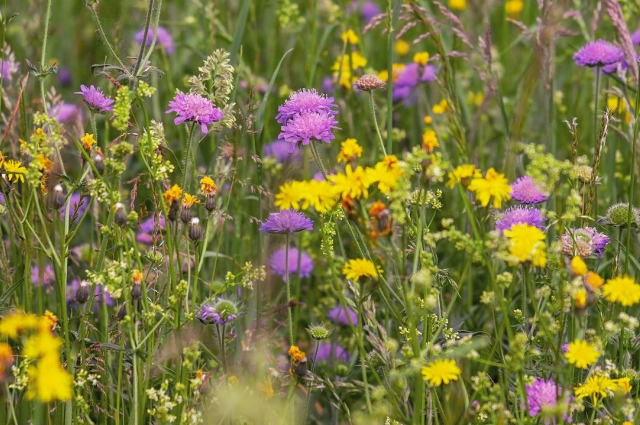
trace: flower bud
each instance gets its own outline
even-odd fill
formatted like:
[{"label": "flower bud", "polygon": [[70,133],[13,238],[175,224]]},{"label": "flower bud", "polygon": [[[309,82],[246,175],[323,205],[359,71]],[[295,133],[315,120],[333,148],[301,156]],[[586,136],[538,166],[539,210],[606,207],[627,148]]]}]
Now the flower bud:
[{"label": "flower bud", "polygon": [[64,205],[65,197],[62,186],[59,184],[54,187],[51,200],[52,204],[52,207],[56,210],[60,208]]},{"label": "flower bud", "polygon": [[96,154],[94,157],[94,165],[99,174],[103,174],[105,166],[103,156],[100,154]]},{"label": "flower bud", "polygon": [[127,314],[126,305],[124,302],[118,311],[117,316],[117,320],[120,321],[124,320]]},{"label": "flower bud", "polygon": [[354,87],[362,91],[372,91],[383,87],[387,84],[378,77],[372,74],[366,74],[361,77],[354,83]]},{"label": "flower bud", "polygon": [[114,220],[119,227],[124,227],[127,223],[128,222],[128,218],[127,214],[124,210],[124,207],[122,203],[118,202],[115,206],[116,211],[115,214]]},{"label": "flower bud", "polygon": [[317,325],[311,325],[307,330],[310,336],[315,340],[322,340],[326,339],[330,336],[332,331],[325,326],[324,323]]},{"label": "flower bud", "polygon": [[87,282],[83,280],[83,281],[80,282],[80,286],[76,293],[75,298],[76,301],[81,305],[82,305],[88,301],[90,288]]},{"label": "flower bud", "polygon": [[193,217],[193,214],[189,207],[183,206],[181,210],[180,216],[180,220],[185,224],[191,223],[190,222]]},{"label": "flower bud", "polygon": [[192,218],[189,224],[188,233],[189,238],[194,242],[200,240],[203,236],[204,231],[200,225],[200,221],[197,217],[193,217],[195,218]]},{"label": "flower bud", "polygon": [[216,201],[215,194],[211,194],[213,195],[208,195],[206,198],[205,205],[205,209],[209,212],[210,212],[216,209]]},{"label": "flower bud", "polygon": [[167,218],[172,222],[175,222],[177,218],[178,213],[180,209],[179,202],[175,200],[171,202]]}]

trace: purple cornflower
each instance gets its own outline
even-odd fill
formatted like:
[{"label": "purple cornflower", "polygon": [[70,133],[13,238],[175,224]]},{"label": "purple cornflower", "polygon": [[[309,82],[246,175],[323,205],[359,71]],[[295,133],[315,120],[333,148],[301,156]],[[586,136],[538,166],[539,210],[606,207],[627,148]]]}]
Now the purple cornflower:
[{"label": "purple cornflower", "polygon": [[605,234],[597,232],[596,228],[590,227],[583,228],[570,229],[560,238],[563,246],[563,251],[566,255],[573,256],[588,257],[598,253],[601,259],[603,258],[605,246],[609,243],[609,239]]},{"label": "purple cornflower", "polygon": [[524,176],[519,178],[513,183],[511,185],[512,190],[511,194],[512,198],[524,204],[534,204],[546,201],[548,197],[542,190],[539,185],[537,185],[532,177],[528,176]]},{"label": "purple cornflower", "polygon": [[336,306],[330,310],[327,316],[333,323],[342,325],[349,326],[349,318],[351,321],[351,325],[352,323],[355,327],[358,323],[358,318],[356,313],[349,307],[346,308],[346,310],[341,307],[343,306]]},{"label": "purple cornflower", "polygon": [[348,363],[349,359],[349,354],[347,350],[342,346],[337,344],[324,343],[324,344],[319,345],[316,358],[313,360],[318,361],[328,361],[334,359],[340,362]]},{"label": "purple cornflower", "polygon": [[[167,54],[172,54],[175,49],[173,39],[167,29],[161,26],[158,26],[157,29],[156,46],[164,49]],[[154,35],[154,29],[149,27],[147,35],[146,44],[148,47],[152,43]],[[143,40],[144,34],[144,28],[135,34],[134,38],[137,44],[141,44]]]},{"label": "purple cornflower", "polygon": [[[533,417],[537,415],[545,407],[555,407],[558,402],[558,387],[552,379],[546,380],[536,378],[531,385],[526,385],[527,400],[530,416]],[[564,414],[563,413],[563,419],[571,424],[572,420],[568,415]],[[555,424],[556,420],[550,421],[545,419],[544,423],[547,425],[551,423]],[[566,397],[566,394],[559,397],[563,398]]]},{"label": "purple cornflower", "polygon": [[620,48],[604,40],[597,40],[589,42],[579,49],[579,51],[574,54],[573,57],[577,65],[591,67],[604,66],[619,62],[623,59],[623,53]]},{"label": "purple cornflower", "polygon": [[[76,215],[74,222],[78,222],[83,215],[87,208],[89,199],[87,196],[81,197],[80,193],[77,192],[70,195],[68,203],[70,203],[69,212],[69,217],[71,218]],[[60,209],[61,218],[63,221],[66,213],[66,205],[63,205]],[[80,203],[82,199],[82,204]]]},{"label": "purple cornflower", "polygon": [[404,100],[405,106],[408,106],[416,101],[417,95],[415,89],[420,83],[432,81],[435,79],[437,68],[432,65],[427,65],[423,67],[416,63],[412,63],[405,66],[394,83],[393,92],[393,101]]},{"label": "purple cornflower", "polygon": [[338,129],[337,122],[331,113],[307,112],[296,116],[283,125],[278,138],[290,143],[289,152],[293,152],[298,144],[307,145],[313,140],[320,142],[330,143],[335,137],[332,132],[333,129]]},{"label": "purple cornflower", "polygon": [[302,159],[301,151],[295,151],[291,154],[289,151],[290,144],[282,140],[276,140],[264,146],[264,156],[273,158],[279,163],[293,162],[297,162]]},{"label": "purple cornflower", "polygon": [[75,94],[79,94],[83,96],[85,102],[89,108],[91,110],[98,113],[104,113],[112,111],[115,100],[105,96],[103,92],[98,88],[92,85],[88,87],[84,85],[81,85],[81,92],[75,92]]},{"label": "purple cornflower", "polygon": [[331,115],[338,115],[337,106],[334,102],[334,98],[318,92],[314,89],[302,89],[291,94],[288,100],[282,105],[278,107],[278,113],[276,116],[276,121],[281,124],[285,124],[296,116],[310,112]]},{"label": "purple cornflower", "polygon": [[201,132],[208,133],[207,125],[211,124],[220,120],[223,116],[223,112],[218,108],[208,99],[202,96],[195,94],[184,94],[180,93],[175,96],[174,100],[169,102],[170,109],[165,112],[167,113],[176,112],[177,114],[173,122],[177,125],[187,121],[195,122],[201,125]]},{"label": "purple cornflower", "polygon": [[502,233],[506,230],[508,230],[513,226],[517,224],[526,224],[543,229],[543,225],[542,224],[546,219],[538,209],[522,206],[515,206],[506,210],[503,214],[501,218],[496,221],[496,229]]},{"label": "purple cornflower", "polygon": [[271,213],[268,219],[263,222],[259,230],[266,234],[289,234],[299,232],[303,230],[313,230],[313,222],[308,218],[302,214],[293,210],[284,210],[277,213]]},{"label": "purple cornflower", "polygon": [[46,264],[43,271],[42,276],[42,281],[40,281],[40,271],[38,266],[32,266],[32,283],[35,285],[49,286],[53,284],[55,280],[55,276],[53,268],[50,264]]},{"label": "purple cornflower", "polygon": [[[298,273],[298,260],[300,257],[300,278],[306,278],[310,276],[314,268],[313,261],[309,255],[304,252],[299,251],[297,248],[291,247],[289,250],[289,256],[288,261],[289,265],[288,270],[290,275]],[[286,278],[286,263],[285,259],[286,255],[286,250],[283,248],[274,252],[269,259],[269,265],[273,273],[280,276],[284,282]]]}]

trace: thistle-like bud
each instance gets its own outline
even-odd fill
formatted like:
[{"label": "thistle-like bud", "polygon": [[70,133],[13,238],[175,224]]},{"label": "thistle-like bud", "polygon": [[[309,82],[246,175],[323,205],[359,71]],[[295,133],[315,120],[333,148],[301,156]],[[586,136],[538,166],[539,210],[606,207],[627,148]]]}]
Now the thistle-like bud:
[{"label": "thistle-like bud", "polygon": [[115,204],[115,215],[114,220],[119,227],[124,227],[127,223],[128,222],[128,218],[127,214],[124,210],[124,205],[119,202]]},{"label": "thistle-like bud", "polygon": [[142,285],[143,275],[141,271],[137,269],[133,271],[132,278],[132,285],[131,296],[134,301],[138,299],[142,296]]},{"label": "thistle-like bud", "polygon": [[200,240],[203,236],[204,231],[200,225],[200,220],[196,217],[195,217],[190,220],[188,231],[188,235],[191,240],[195,242]]},{"label": "thistle-like bud", "polygon": [[87,282],[83,280],[83,281],[80,282],[80,286],[76,293],[75,300],[81,305],[82,305],[87,302],[87,301],[89,297],[89,290],[90,290],[89,286]]},{"label": "thistle-like bud", "polygon": [[384,87],[386,83],[376,76],[372,74],[366,74],[361,77],[354,83],[354,87],[362,91],[372,91]]},{"label": "thistle-like bud", "polygon": [[311,325],[307,330],[310,336],[315,340],[323,340],[328,338],[332,334],[332,330],[327,328],[324,324],[325,323],[321,323],[317,325]]},{"label": "thistle-like bud", "polygon": [[[629,224],[629,203],[619,203],[609,207],[605,216],[600,218],[599,223],[617,227],[627,227]],[[630,225],[633,227],[637,226],[640,221],[640,213],[637,208],[632,208]]]},{"label": "thistle-like bud", "polygon": [[57,209],[61,208],[64,204],[65,198],[62,186],[59,184],[54,187],[52,195],[52,204],[53,208],[57,210]]}]

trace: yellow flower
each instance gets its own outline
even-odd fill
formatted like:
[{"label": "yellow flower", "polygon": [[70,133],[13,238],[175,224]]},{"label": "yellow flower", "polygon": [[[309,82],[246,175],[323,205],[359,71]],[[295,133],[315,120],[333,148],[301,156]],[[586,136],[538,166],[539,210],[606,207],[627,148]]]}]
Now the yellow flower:
[{"label": "yellow flower", "polygon": [[615,278],[607,280],[602,289],[603,294],[608,301],[611,302],[620,304],[625,307],[631,306],[640,302],[640,285],[637,284],[632,277],[626,276],[619,276]]},{"label": "yellow flower", "polygon": [[367,63],[366,59],[358,52],[354,51],[349,55],[347,54],[339,56],[332,67],[334,77],[340,77],[338,83],[349,90],[357,77],[353,76],[352,71],[364,67]]},{"label": "yellow flower", "polygon": [[493,208],[501,208],[502,202],[511,199],[510,193],[512,189],[503,173],[496,172],[494,168],[490,168],[487,172],[484,178],[474,178],[468,186],[469,190],[473,191],[483,207],[486,207],[489,203],[490,199],[493,198]]},{"label": "yellow flower", "polygon": [[40,170],[47,171],[47,172],[51,171],[53,164],[51,160],[44,155],[45,154],[39,153],[41,154],[36,155],[36,160],[38,164]]},{"label": "yellow flower", "polygon": [[301,208],[306,209],[312,207],[319,213],[324,213],[332,209],[338,201],[338,195],[334,192],[332,183],[325,181],[320,181],[312,180],[308,182],[303,182],[304,185],[301,191],[304,202]]},{"label": "yellow flower", "polygon": [[183,208],[184,207],[189,208],[194,204],[200,203],[196,196],[188,194],[189,193],[184,193],[184,197],[182,201]]},{"label": "yellow flower", "polygon": [[616,390],[625,394],[628,394],[632,389],[632,387],[630,383],[630,378],[626,377],[622,378],[621,378],[613,380],[617,387]]},{"label": "yellow flower", "polygon": [[[392,63],[392,80],[394,83],[397,79],[401,71],[404,69],[405,65],[403,64],[398,63],[394,63],[393,65]],[[383,81],[388,83],[388,70],[386,69],[384,70],[383,70],[378,73],[378,77]]]},{"label": "yellow flower", "polygon": [[73,378],[62,366],[56,356],[46,356],[38,361],[36,366],[30,366],[27,371],[28,381],[28,387],[26,395],[27,399],[32,399],[36,398],[43,403],[47,403],[54,400],[66,401],[70,399],[72,395],[72,390]]},{"label": "yellow flower", "polygon": [[179,185],[175,184],[172,187],[164,193],[164,197],[167,203],[170,204],[179,201],[182,196],[182,190]]},{"label": "yellow flower", "polygon": [[440,144],[435,131],[429,129],[424,132],[422,136],[423,146],[428,153],[433,153],[434,149],[440,146]]},{"label": "yellow flower", "polygon": [[132,274],[132,281],[135,283],[141,283],[143,279],[143,275],[141,271],[137,269],[135,269]]},{"label": "yellow flower", "polygon": [[397,157],[394,155],[387,155],[383,160],[377,163],[373,169],[367,169],[371,184],[377,183],[379,190],[383,193],[389,193],[397,186],[398,180],[402,177],[403,172],[399,165]]},{"label": "yellow flower", "polygon": [[585,290],[578,290],[574,295],[574,304],[577,309],[581,309],[585,307],[586,306],[587,294]]},{"label": "yellow flower", "polygon": [[29,330],[37,328],[39,323],[39,319],[36,315],[17,312],[5,317],[0,322],[0,335],[7,337],[10,339],[15,339],[22,333]]},{"label": "yellow flower", "polygon": [[522,0],[508,0],[505,4],[505,11],[508,16],[512,18],[516,18],[522,11],[524,7],[524,4]]},{"label": "yellow flower", "polygon": [[217,190],[217,186],[211,178],[207,176],[205,176],[200,180],[200,184],[202,192],[206,195],[208,195],[215,194]]},{"label": "yellow flower", "polygon": [[545,235],[539,228],[522,223],[514,225],[508,230],[504,230],[504,235],[510,240],[511,244],[509,250],[510,255],[516,259],[518,263],[531,262],[532,265],[538,267],[544,267],[547,261],[545,249]]},{"label": "yellow flower", "polygon": [[87,152],[91,152],[92,148],[93,145],[96,144],[96,141],[93,134],[85,133],[85,136],[81,138],[82,143],[83,147]]},{"label": "yellow flower", "polygon": [[347,279],[351,280],[356,281],[364,277],[376,277],[381,270],[375,266],[372,262],[366,259],[353,259],[348,261],[345,265],[343,269],[343,273]]},{"label": "yellow flower", "polygon": [[442,99],[440,102],[432,107],[432,112],[437,115],[442,114],[447,111],[449,110],[448,104],[446,100],[447,99]]},{"label": "yellow flower", "polygon": [[445,186],[452,188],[454,187],[456,183],[461,183],[464,187],[468,186],[472,179],[481,178],[481,174],[480,170],[476,168],[474,164],[465,164],[458,166],[448,175],[449,179]]},{"label": "yellow flower", "polygon": [[611,379],[602,373],[597,373],[588,378],[584,383],[579,385],[575,390],[575,394],[578,400],[591,396],[595,405],[598,397],[607,397],[608,391],[615,391],[618,387],[615,381]]},{"label": "yellow flower", "polygon": [[339,194],[344,199],[349,197],[354,199],[358,199],[363,197],[366,199],[368,196],[368,187],[370,186],[371,182],[369,174],[359,165],[354,171],[349,163],[345,169],[345,173],[338,173],[327,177],[334,183],[334,191]]},{"label": "yellow flower", "polygon": [[427,115],[423,118],[424,123],[427,125],[428,125],[432,124],[433,120],[431,116]]},{"label": "yellow flower", "polygon": [[57,356],[62,344],[61,338],[55,336],[49,331],[45,331],[32,334],[27,340],[21,354],[30,359],[38,359],[53,356]]},{"label": "yellow flower", "polygon": [[483,102],[484,101],[484,97],[483,93],[479,92],[478,93],[474,93],[470,91],[468,94],[467,99],[468,103],[476,106],[480,106]]},{"label": "yellow flower", "polygon": [[359,38],[355,33],[353,30],[349,29],[341,34],[341,38],[343,42],[353,45],[354,45],[358,44],[359,40]]},{"label": "yellow flower", "polygon": [[429,59],[429,53],[427,52],[419,52],[413,55],[413,62],[423,66],[426,65]]},{"label": "yellow flower", "polygon": [[410,44],[403,40],[398,40],[395,44],[395,50],[398,55],[402,56],[407,54],[410,49]]},{"label": "yellow flower", "polygon": [[427,366],[422,367],[421,371],[424,381],[428,381],[430,386],[439,386],[443,384],[449,384],[449,382],[458,380],[461,373],[460,369],[452,359],[445,359],[443,360],[437,360],[428,364]]},{"label": "yellow flower", "polygon": [[458,10],[464,10],[466,7],[466,0],[449,0],[449,6],[451,9]]},{"label": "yellow flower", "polygon": [[275,198],[276,199],[274,205],[282,210],[289,209],[293,208],[297,210],[301,208],[299,203],[302,199],[302,187],[300,182],[293,181],[284,184],[279,187],[279,191]]},{"label": "yellow flower", "polygon": [[337,161],[338,163],[342,162],[346,163],[353,159],[361,157],[363,149],[358,143],[356,139],[350,138],[341,143],[341,149],[337,157]]},{"label": "yellow flower", "polygon": [[2,167],[5,161],[5,157],[0,150],[0,167]]},{"label": "yellow flower", "polygon": [[45,313],[42,317],[40,326],[44,327],[46,330],[53,331],[55,328],[57,324],[57,316],[56,316],[50,311],[45,309]]},{"label": "yellow flower", "polygon": [[20,161],[12,160],[8,160],[4,162],[4,167],[7,177],[10,182],[24,182],[24,175],[28,170],[22,165]]},{"label": "yellow flower", "polygon": [[585,283],[586,284],[591,287],[592,291],[597,291],[603,284],[604,283],[604,279],[597,274],[597,273],[589,271],[586,275],[584,279]]},{"label": "yellow flower", "polygon": [[590,344],[584,340],[577,340],[570,343],[565,356],[570,364],[575,364],[576,367],[583,369],[587,369],[589,365],[594,364],[599,358],[600,354],[595,345]]},{"label": "yellow flower", "polygon": [[571,261],[571,265],[572,273],[577,276],[585,276],[588,272],[587,266],[586,265],[582,258],[578,256],[574,256]]},{"label": "yellow flower", "polygon": [[292,361],[297,362],[303,361],[306,357],[306,356],[305,352],[301,351],[298,346],[292,345],[289,350],[288,353],[292,360]]}]

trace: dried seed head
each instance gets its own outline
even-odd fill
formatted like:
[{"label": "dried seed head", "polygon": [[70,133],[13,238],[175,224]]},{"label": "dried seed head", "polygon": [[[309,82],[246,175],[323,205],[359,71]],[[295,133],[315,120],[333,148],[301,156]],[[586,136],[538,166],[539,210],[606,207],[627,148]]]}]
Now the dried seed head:
[{"label": "dried seed head", "polygon": [[378,77],[372,74],[366,74],[361,77],[354,83],[354,87],[362,91],[372,91],[383,87],[387,84]]}]

